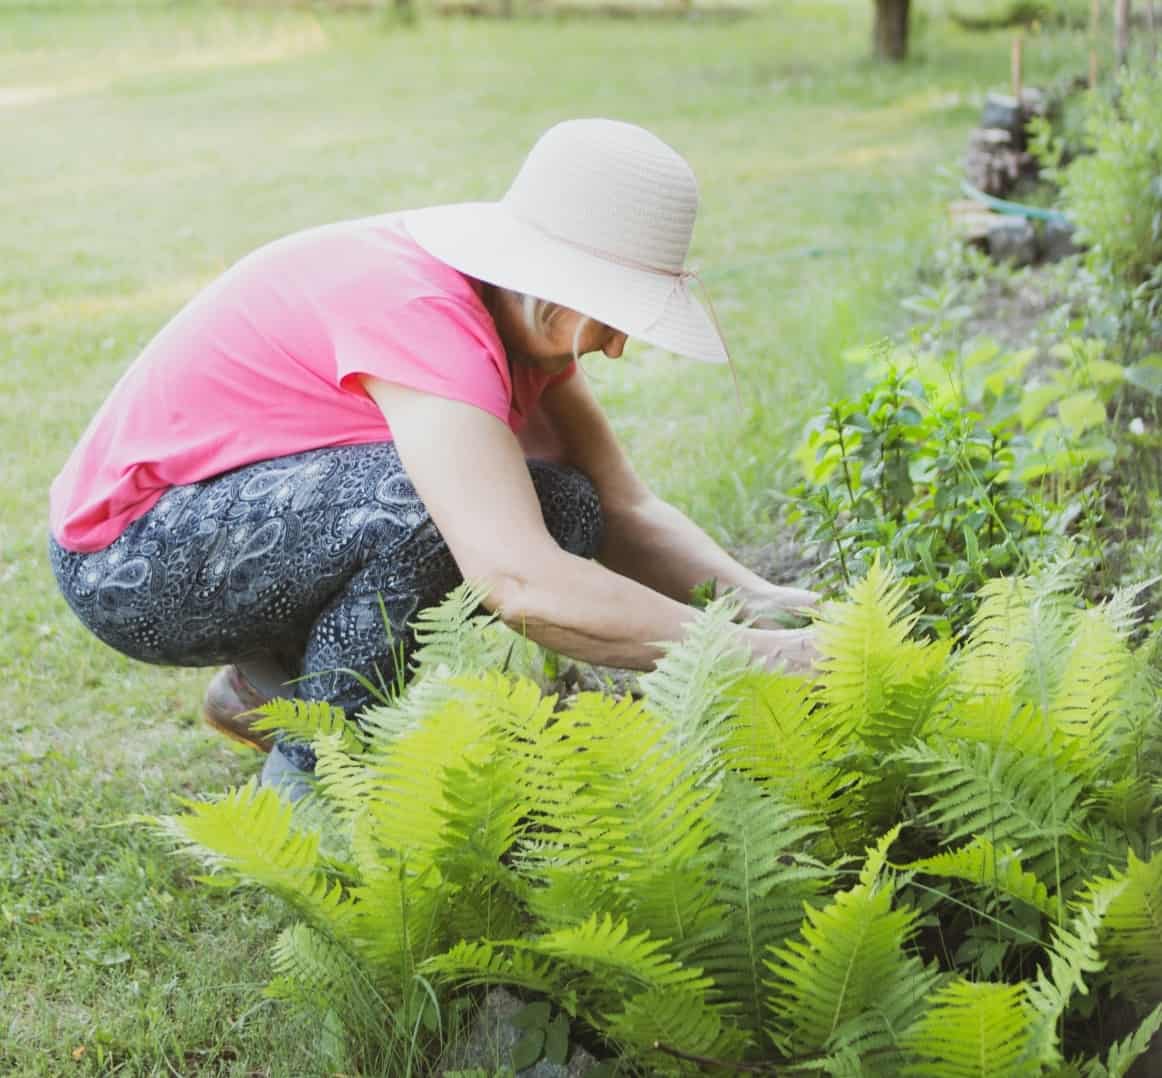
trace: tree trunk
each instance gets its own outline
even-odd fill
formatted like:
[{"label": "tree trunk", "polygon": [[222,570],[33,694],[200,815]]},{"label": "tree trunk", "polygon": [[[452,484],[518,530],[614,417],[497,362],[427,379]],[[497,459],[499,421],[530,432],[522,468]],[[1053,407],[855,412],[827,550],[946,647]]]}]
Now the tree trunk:
[{"label": "tree trunk", "polygon": [[874,50],[877,58],[893,62],[903,61],[907,57],[910,8],[910,0],[875,0],[874,35]]}]

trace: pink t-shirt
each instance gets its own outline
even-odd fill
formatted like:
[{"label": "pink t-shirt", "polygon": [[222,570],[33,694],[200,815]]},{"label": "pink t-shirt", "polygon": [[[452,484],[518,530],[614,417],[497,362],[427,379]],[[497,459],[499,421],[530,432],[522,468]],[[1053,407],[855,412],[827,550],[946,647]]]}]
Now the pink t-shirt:
[{"label": "pink t-shirt", "polygon": [[391,440],[391,434],[379,408],[365,393],[357,377],[365,374],[480,407],[518,432],[546,387],[573,374],[573,367],[554,377],[526,365],[509,365],[494,323],[479,297],[479,285],[425,252],[410,238],[398,213],[325,226],[288,236],[251,253],[198,295],[156,336],[111,392],[51,487],[49,524],[60,545],[78,552],[106,548],[133,521],[146,513],[169,487],[195,482],[258,461],[316,448]]}]

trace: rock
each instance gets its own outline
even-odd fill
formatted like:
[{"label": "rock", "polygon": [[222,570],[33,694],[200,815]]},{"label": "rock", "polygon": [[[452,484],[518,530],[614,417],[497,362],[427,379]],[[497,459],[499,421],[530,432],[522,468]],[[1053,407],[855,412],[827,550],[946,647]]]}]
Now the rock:
[{"label": "rock", "polygon": [[[486,995],[466,1038],[453,1059],[447,1060],[440,1068],[440,1075],[479,1068],[491,1074],[499,1067],[511,1066],[512,1050],[525,1032],[513,1023],[513,1018],[526,1004],[503,988],[492,988]],[[516,1071],[516,1078],[580,1078],[597,1065],[598,1061],[582,1047],[572,1045],[567,1064],[562,1066],[542,1059],[532,1066]]]},{"label": "rock", "polygon": [[1047,116],[1050,110],[1050,99],[1046,93],[1036,87],[1024,87],[1021,92],[1020,106],[1026,121],[1033,116]]},{"label": "rock", "polygon": [[1021,217],[1012,217],[998,216],[988,232],[988,246],[991,257],[996,261],[1005,261],[1017,266],[1030,265],[1036,261],[1038,252],[1036,232],[1031,222]]},{"label": "rock", "polygon": [[1001,197],[1008,192],[1022,173],[1025,163],[1023,154],[1015,147],[1012,133],[999,127],[974,129],[970,137],[968,150],[964,162],[966,177],[971,184],[986,193]]},{"label": "rock", "polygon": [[991,92],[987,95],[980,125],[981,128],[992,128],[1005,130],[1011,134],[1015,142],[1019,143],[1023,138],[1026,117],[1021,102],[1010,96]]},{"label": "rock", "polygon": [[1054,262],[1078,253],[1083,249],[1075,241],[1075,227],[1071,223],[1053,219],[1046,222],[1042,243],[1042,256],[1047,261]]}]

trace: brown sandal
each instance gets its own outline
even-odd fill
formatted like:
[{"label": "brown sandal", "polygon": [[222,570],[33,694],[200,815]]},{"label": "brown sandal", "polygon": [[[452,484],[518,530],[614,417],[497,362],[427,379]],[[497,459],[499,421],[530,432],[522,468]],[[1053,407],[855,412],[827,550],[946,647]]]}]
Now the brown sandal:
[{"label": "brown sandal", "polygon": [[269,752],[275,743],[271,732],[254,730],[251,724],[260,717],[252,712],[269,699],[253,687],[235,665],[224,666],[217,672],[207,688],[203,702],[203,716],[206,723],[223,735],[262,752]]}]

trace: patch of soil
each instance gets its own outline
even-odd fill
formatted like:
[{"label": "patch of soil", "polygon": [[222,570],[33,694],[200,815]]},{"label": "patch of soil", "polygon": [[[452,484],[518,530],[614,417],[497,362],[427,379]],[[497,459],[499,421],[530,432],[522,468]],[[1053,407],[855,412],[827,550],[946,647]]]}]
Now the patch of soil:
[{"label": "patch of soil", "polygon": [[1069,316],[1070,301],[1064,289],[1059,271],[1051,267],[1032,267],[1012,279],[987,278],[983,283],[983,293],[972,302],[972,312],[962,325],[967,338],[988,337],[1007,349],[1017,349],[1040,344],[1042,323],[1050,313],[1061,311],[1064,319]]},{"label": "patch of soil", "polygon": [[737,561],[768,581],[781,586],[811,589],[815,588],[814,577],[819,560],[814,544],[808,544],[800,540],[790,525],[776,525],[777,537],[768,542],[745,544],[734,547],[730,552]]}]

